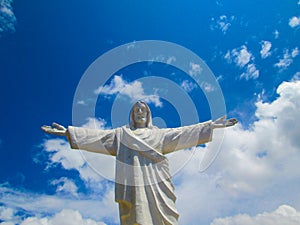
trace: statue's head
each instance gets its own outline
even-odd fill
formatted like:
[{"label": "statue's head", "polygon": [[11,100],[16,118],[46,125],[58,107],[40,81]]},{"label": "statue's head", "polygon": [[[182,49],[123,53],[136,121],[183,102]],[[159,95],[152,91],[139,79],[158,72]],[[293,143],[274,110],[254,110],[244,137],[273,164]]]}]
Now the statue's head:
[{"label": "statue's head", "polygon": [[144,128],[152,128],[152,117],[151,112],[149,107],[146,103],[142,101],[137,101],[133,106],[130,113],[130,127],[131,129]]}]

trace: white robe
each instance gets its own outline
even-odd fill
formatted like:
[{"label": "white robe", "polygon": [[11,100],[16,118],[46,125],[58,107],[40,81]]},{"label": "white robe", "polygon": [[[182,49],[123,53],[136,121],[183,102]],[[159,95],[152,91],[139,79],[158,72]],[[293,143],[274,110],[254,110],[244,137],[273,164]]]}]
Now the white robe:
[{"label": "white robe", "polygon": [[212,121],[176,128],[169,128],[163,129],[155,128],[143,128],[132,130],[127,126],[109,130],[97,130],[84,128],[80,128],[69,126],[68,129],[70,136],[69,140],[72,148],[79,149],[116,156],[115,200],[119,205],[121,225],[132,225],[136,224],[145,225],[176,225],[178,220],[179,215],[176,209],[175,204],[176,199],[169,169],[168,159],[164,154],[178,150],[188,148],[211,141],[212,133]]}]

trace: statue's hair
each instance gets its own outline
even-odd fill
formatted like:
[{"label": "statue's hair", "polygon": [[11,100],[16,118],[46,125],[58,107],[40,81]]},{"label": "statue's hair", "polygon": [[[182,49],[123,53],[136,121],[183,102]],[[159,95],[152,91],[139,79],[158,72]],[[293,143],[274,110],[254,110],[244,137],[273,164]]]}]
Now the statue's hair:
[{"label": "statue's hair", "polygon": [[134,119],[134,112],[133,108],[135,107],[135,105],[140,104],[141,104],[145,105],[147,112],[147,116],[146,127],[149,128],[153,128],[152,121],[152,116],[151,111],[148,105],[143,101],[140,100],[136,102],[132,107],[130,113],[130,119],[129,117],[130,123],[130,128],[132,129],[136,129],[136,125]]}]

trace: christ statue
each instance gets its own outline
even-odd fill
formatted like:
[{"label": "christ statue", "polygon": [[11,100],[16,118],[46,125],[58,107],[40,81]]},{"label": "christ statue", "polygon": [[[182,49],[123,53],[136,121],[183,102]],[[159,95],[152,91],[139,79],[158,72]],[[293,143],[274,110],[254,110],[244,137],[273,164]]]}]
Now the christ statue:
[{"label": "christ statue", "polygon": [[118,128],[107,130],[100,130],[69,126],[68,128],[53,122],[52,126],[41,126],[42,130],[50,134],[58,135],[67,137],[72,149],[79,149],[99,153],[111,155],[116,157],[115,192],[115,200],[119,205],[120,225],[177,225],[179,215],[176,209],[175,204],[176,199],[169,169],[168,159],[165,155],[177,150],[189,148],[212,141],[212,134],[214,129],[227,127],[235,125],[238,121],[234,118],[227,120],[224,116],[214,121],[208,121],[192,125],[175,128],[159,128],[152,125],[152,119],[151,112],[147,104],[142,101],[138,101],[133,106],[130,113],[130,119],[129,124]]}]

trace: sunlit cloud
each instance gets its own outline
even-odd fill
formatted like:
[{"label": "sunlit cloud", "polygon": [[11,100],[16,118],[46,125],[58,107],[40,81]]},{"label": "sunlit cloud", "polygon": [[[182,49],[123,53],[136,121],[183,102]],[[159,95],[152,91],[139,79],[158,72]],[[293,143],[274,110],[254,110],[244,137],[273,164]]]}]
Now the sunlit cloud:
[{"label": "sunlit cloud", "polygon": [[239,48],[237,48],[227,52],[225,56],[225,59],[227,59],[229,63],[233,62],[240,67],[243,67],[250,62],[250,61],[253,57],[251,53],[250,53],[245,45],[244,45]]},{"label": "sunlit cloud", "polygon": [[223,218],[216,219],[210,224],[213,225],[234,225],[238,224],[247,225],[281,225],[285,224],[292,225],[296,225],[300,224],[300,212],[298,211],[294,208],[288,205],[282,205],[275,210],[276,211],[270,212],[266,212],[258,214],[254,216],[251,216],[247,214],[239,214],[234,216]]},{"label": "sunlit cloud", "polygon": [[80,213],[80,212],[76,210],[64,209],[60,212],[55,214],[54,216],[50,217],[41,217],[43,218],[37,217],[30,217],[25,219],[20,225],[31,225],[35,224],[38,225],[53,225],[57,224],[57,225],[61,224],[68,225],[105,225],[105,223],[101,222],[97,222],[91,219],[84,219]]},{"label": "sunlit cloud", "polygon": [[271,42],[267,41],[262,41],[261,44],[261,49],[260,53],[262,58],[266,58],[271,55],[271,52],[270,51],[272,46]]},{"label": "sunlit cloud", "polygon": [[291,50],[291,51],[287,49],[285,49],[283,56],[274,66],[280,69],[281,70],[283,70],[289,67],[293,62],[293,57],[294,59],[297,55],[298,57],[299,51],[297,47]]},{"label": "sunlit cloud", "polygon": [[[224,137],[221,130],[214,130],[213,140],[223,139],[219,155],[210,168],[203,173],[199,173],[199,163],[206,151],[215,151],[218,147],[214,141],[203,147],[198,147],[192,158],[182,171],[175,176],[178,209],[181,216],[180,218],[181,224],[195,224],[195,220],[200,224],[209,224],[215,217],[223,217],[224,213],[232,215],[233,211],[247,213],[252,215],[262,213],[268,209],[279,206],[284,202],[288,202],[293,205],[300,205],[300,200],[294,194],[298,193],[300,172],[297,165],[300,160],[300,144],[298,140],[300,129],[300,124],[294,122],[298,120],[300,101],[300,80],[290,82],[283,82],[277,89],[278,98],[271,102],[263,102],[260,98],[256,103],[257,108],[255,114],[257,119],[249,129],[245,129],[239,124],[232,128],[226,128]],[[191,151],[178,151],[170,163],[180,163],[182,158]],[[199,204],[200,200],[206,204]],[[191,190],[196,190],[191,194]],[[281,196],[276,198],[273,196]]]},{"label": "sunlit cloud", "polygon": [[300,17],[297,17],[296,16],[292,17],[289,21],[289,26],[293,28],[294,28],[300,25]]},{"label": "sunlit cloud", "polygon": [[[103,197],[99,198],[99,195],[90,195],[86,196],[82,195],[77,197],[71,196],[38,194],[29,192],[25,190],[20,191],[5,187],[0,187],[1,201],[0,199],[1,204],[5,206],[0,208],[0,213],[2,221],[25,225],[34,223],[44,221],[48,224],[68,224],[72,225],[91,224],[106,224],[102,222],[106,219],[116,222],[118,222],[117,205],[114,201],[114,193],[112,185],[103,193]],[[70,214],[74,216],[73,220],[69,218]],[[61,216],[64,215],[65,219]],[[65,212],[70,212],[66,214]]]},{"label": "sunlit cloud", "polygon": [[94,92],[96,94],[104,95],[109,96],[119,94],[129,97],[132,103],[137,102],[135,101],[141,100],[145,101],[147,103],[154,103],[155,107],[160,107],[162,106],[162,102],[161,102],[159,97],[156,93],[150,94],[146,94],[144,91],[142,83],[139,81],[128,82],[124,80],[121,76],[115,75],[113,79],[110,84],[97,88]]},{"label": "sunlit cloud", "polygon": [[78,196],[78,192],[77,194],[78,189],[74,182],[66,177],[61,177],[60,179],[56,179],[51,182],[52,185],[56,186],[56,191],[57,193],[70,194],[74,196]]},{"label": "sunlit cloud", "polygon": [[243,78],[247,80],[252,79],[257,79],[259,76],[259,71],[253,63],[249,64],[248,63],[246,71],[241,74],[240,78]]},{"label": "sunlit cloud", "polygon": [[[253,79],[257,79],[259,76],[259,71],[256,67],[254,63],[254,57],[250,51],[249,52],[247,48],[244,44],[240,48],[236,48],[232,50],[227,52],[224,57],[227,61],[229,63],[233,63],[240,68],[244,69],[245,70],[240,76],[241,79],[247,79],[245,80]],[[262,52],[265,53],[267,52]]]}]

